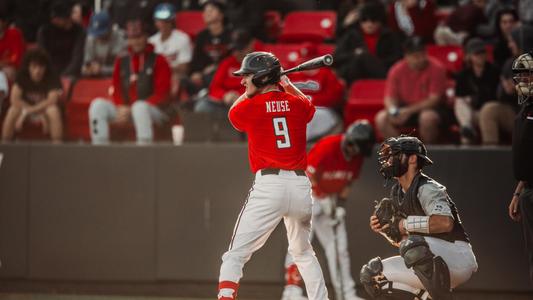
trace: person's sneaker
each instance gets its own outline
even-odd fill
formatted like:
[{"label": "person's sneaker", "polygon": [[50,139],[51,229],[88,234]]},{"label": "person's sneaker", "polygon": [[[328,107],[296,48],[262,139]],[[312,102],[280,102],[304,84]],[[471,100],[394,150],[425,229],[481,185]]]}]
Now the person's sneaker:
[{"label": "person's sneaker", "polygon": [[283,291],[282,297],[281,300],[307,300],[307,297],[303,296],[303,291],[301,287],[294,285],[286,285]]},{"label": "person's sneaker", "polygon": [[473,144],[476,142],[477,138],[477,133],[472,127],[464,126],[460,129],[461,140],[463,144]]}]

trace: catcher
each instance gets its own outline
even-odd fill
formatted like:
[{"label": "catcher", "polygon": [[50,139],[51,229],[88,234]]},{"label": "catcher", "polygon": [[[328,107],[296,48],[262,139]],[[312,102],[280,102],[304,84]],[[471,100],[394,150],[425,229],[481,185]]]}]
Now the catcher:
[{"label": "catcher", "polygon": [[385,259],[376,257],[361,268],[360,279],[367,292],[375,299],[424,299],[445,300],[452,299],[451,289],[467,281],[477,269],[477,262],[459,216],[457,208],[448,195],[445,187],[421,172],[422,168],[433,163],[429,158],[424,144],[417,137],[401,136],[387,139],[382,145],[378,153],[381,174],[388,180],[395,179],[389,198],[385,198],[376,204],[376,210],[370,219],[370,226],[372,230],[386,237],[392,245],[399,247],[399,255]]}]

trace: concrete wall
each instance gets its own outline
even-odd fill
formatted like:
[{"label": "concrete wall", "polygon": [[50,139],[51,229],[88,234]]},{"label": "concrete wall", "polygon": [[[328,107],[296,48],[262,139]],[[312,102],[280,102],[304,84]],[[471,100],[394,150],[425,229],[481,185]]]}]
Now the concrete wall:
[{"label": "concrete wall", "polygon": [[[88,280],[133,281],[182,280],[217,280],[220,256],[227,248],[235,220],[253,180],[248,167],[246,146],[238,144],[216,145],[202,144],[177,147],[166,145],[140,147],[127,145],[95,147],[80,145],[22,145],[0,145],[0,152],[4,154],[4,162],[0,169],[0,278],[10,278],[83,281]],[[436,165],[428,168],[426,172],[448,187],[451,196],[458,206],[480,264],[479,272],[462,288],[473,290],[532,290],[527,281],[527,263],[519,225],[510,221],[505,211],[515,186],[512,176],[509,148],[479,149],[430,148],[430,154]],[[388,194],[376,170],[376,159],[365,161],[360,179],[354,184],[348,205],[348,230],[353,273],[356,278],[361,265],[373,257],[395,255],[397,251],[367,228],[373,201]],[[255,254],[245,270],[245,281],[282,282],[286,244],[284,227],[279,226],[265,247]]]}]

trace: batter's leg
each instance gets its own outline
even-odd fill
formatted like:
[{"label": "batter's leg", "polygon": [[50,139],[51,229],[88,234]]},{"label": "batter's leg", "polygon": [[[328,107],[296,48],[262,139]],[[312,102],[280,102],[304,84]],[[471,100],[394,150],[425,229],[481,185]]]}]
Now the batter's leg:
[{"label": "batter's leg", "polygon": [[238,284],[242,276],[242,269],[253,253],[262,247],[272,232],[280,222],[282,217],[282,201],[278,200],[282,198],[284,190],[280,189],[280,185],[269,185],[263,181],[259,182],[256,180],[247,200],[244,205],[238,217],[228,251],[223,254],[219,280],[219,299],[235,299],[237,294]]}]

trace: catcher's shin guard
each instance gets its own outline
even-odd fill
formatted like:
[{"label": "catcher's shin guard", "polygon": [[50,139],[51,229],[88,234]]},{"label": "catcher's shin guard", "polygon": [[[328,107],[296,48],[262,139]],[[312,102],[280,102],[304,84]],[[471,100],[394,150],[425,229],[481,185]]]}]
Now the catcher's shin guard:
[{"label": "catcher's shin guard", "polygon": [[450,283],[450,274],[447,266],[442,257],[433,255],[424,237],[417,235],[412,235],[400,243],[400,254],[404,260],[406,267],[413,268],[416,275],[434,300],[448,300],[452,299]]}]

